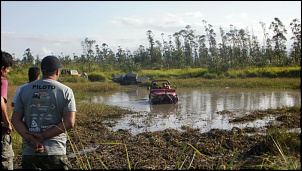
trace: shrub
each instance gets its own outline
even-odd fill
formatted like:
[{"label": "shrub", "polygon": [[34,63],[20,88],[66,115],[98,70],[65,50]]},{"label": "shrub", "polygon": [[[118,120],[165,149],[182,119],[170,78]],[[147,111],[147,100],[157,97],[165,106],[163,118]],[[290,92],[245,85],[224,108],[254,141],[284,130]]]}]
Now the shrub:
[{"label": "shrub", "polygon": [[217,74],[211,73],[206,73],[204,76],[205,78],[210,79],[214,79],[218,78]]},{"label": "shrub", "polygon": [[246,77],[251,78],[253,78],[258,76],[258,74],[256,70],[246,70]]},{"label": "shrub", "polygon": [[299,67],[290,67],[292,68],[287,68],[286,73],[287,74],[282,75],[282,77],[295,78],[299,78],[300,76],[301,68]]},{"label": "shrub", "polygon": [[101,81],[105,81],[106,80],[106,76],[102,73],[91,73],[88,75],[88,79],[93,82]]}]

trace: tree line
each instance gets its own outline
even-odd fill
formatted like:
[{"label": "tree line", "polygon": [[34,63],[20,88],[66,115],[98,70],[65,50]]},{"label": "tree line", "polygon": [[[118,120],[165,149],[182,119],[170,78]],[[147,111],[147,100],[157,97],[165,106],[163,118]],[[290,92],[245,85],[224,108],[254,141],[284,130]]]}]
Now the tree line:
[{"label": "tree line", "polygon": [[[80,43],[84,51],[80,56],[74,55],[72,60],[71,55],[58,55],[64,66],[72,66],[89,72],[100,71],[110,71],[118,69],[124,72],[131,72],[143,69],[162,69],[197,68],[206,68],[211,72],[219,74],[230,69],[239,69],[247,67],[265,67],[300,66],[301,58],[301,23],[297,18],[293,19],[289,26],[292,34],[291,38],[292,42],[291,48],[287,51],[286,42],[288,41],[285,35],[289,32],[279,18],[275,18],[270,24],[268,29],[272,31],[274,35],[269,35],[265,22],[260,22],[263,32],[262,47],[257,37],[250,33],[248,29],[238,29],[231,24],[228,33],[220,27],[219,29],[220,43],[217,42],[217,35],[212,26],[206,20],[202,20],[206,35],[197,35],[190,25],[172,35],[168,35],[168,40],[164,39],[164,33],[161,34],[163,40],[155,40],[153,32],[149,29],[146,34],[149,46],[145,47],[141,45],[133,52],[126,50],[119,46],[117,52],[113,52],[105,42],[100,47],[95,41],[87,38]],[[16,60],[17,63],[21,64],[40,65],[39,57],[34,58],[29,48],[25,50],[22,60]]]}]

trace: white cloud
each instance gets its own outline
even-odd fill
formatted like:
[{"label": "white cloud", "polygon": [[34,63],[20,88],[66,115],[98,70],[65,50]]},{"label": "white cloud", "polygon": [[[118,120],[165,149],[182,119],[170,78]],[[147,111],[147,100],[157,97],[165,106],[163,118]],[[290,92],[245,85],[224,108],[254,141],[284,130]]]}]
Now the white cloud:
[{"label": "white cloud", "polygon": [[242,12],[243,13],[235,13],[229,14],[224,17],[225,18],[229,20],[245,19],[249,16],[247,14]]},{"label": "white cloud", "polygon": [[145,18],[141,17],[142,18],[136,17],[122,17],[115,19],[110,22],[113,25],[121,27],[124,26],[129,26],[137,28],[155,28],[159,29],[160,28],[164,29],[167,28],[172,29],[170,28],[175,28],[175,31],[180,31],[176,29],[178,29],[181,27],[185,27],[186,25],[190,25],[196,19],[200,19],[200,22],[202,16],[201,12],[193,12],[189,13],[185,13],[177,14],[165,13],[158,16],[154,16]]},{"label": "white cloud", "polygon": [[197,12],[190,12],[182,14],[180,14],[184,16],[187,17],[194,19],[198,19],[204,17],[204,15],[199,11],[195,11]]},{"label": "white cloud", "polygon": [[44,56],[51,55],[53,51],[53,50],[46,48],[48,47],[43,47],[42,50],[42,54],[40,55]]},{"label": "white cloud", "polygon": [[119,18],[118,21],[122,24],[133,26],[136,26],[137,27],[142,25],[144,23],[139,19],[135,18],[123,17],[124,18]]}]

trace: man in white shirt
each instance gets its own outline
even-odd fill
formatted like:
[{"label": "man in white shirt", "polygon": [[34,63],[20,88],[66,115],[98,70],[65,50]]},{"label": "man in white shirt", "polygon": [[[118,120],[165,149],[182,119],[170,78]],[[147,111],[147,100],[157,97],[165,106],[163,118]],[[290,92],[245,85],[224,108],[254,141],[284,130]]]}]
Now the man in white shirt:
[{"label": "man in white shirt", "polygon": [[12,123],[16,130],[22,137],[22,169],[29,169],[33,170],[38,169],[53,169],[68,170],[73,167],[70,163],[66,154],[67,136],[66,132],[73,128],[75,123],[76,108],[75,97],[71,88],[57,81],[60,75],[60,70],[63,66],[58,58],[54,56],[45,56],[41,62],[41,69],[43,77],[36,81],[29,83],[21,89],[16,101],[12,117]]}]

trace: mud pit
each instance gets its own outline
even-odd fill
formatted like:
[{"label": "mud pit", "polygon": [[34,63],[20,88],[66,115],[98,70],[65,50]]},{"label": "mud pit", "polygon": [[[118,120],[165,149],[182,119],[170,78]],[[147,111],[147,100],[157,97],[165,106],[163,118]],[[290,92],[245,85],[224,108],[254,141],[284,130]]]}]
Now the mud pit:
[{"label": "mud pit", "polygon": [[[230,169],[234,170],[241,169],[258,169],[263,161],[262,156],[268,155],[273,156],[277,155],[272,138],[279,135],[272,133],[270,137],[264,135],[270,127],[275,127],[271,130],[287,130],[293,128],[301,128],[300,123],[300,108],[281,108],[283,109],[261,110],[254,111],[249,115],[242,118],[235,118],[229,122],[241,122],[252,121],[270,115],[274,115],[279,124],[270,124],[262,128],[248,128],[242,129],[234,127],[232,130],[222,130],[214,129],[206,133],[201,133],[200,130],[183,127],[184,131],[180,131],[169,129],[157,132],[146,132],[133,136],[130,132],[122,130],[115,132],[111,131],[103,124],[104,118],[89,118],[78,115],[76,127],[68,133],[72,140],[80,151],[87,148],[96,147],[95,150],[80,155],[83,163],[82,166],[77,162],[75,157],[69,159],[74,169],[106,169],[105,166],[109,169],[166,169],[170,170],[183,169],[207,169],[211,170],[224,169]],[[287,138],[291,140],[286,151],[289,155],[294,155],[300,157],[300,133],[288,133]],[[16,156],[15,163],[15,169],[20,168],[20,156]],[[72,153],[71,145],[68,145],[68,153]],[[122,144],[105,144],[110,142]],[[220,114],[228,113],[228,111],[224,111]],[[128,162],[127,153],[130,160]]]}]

